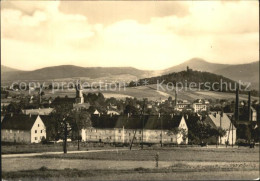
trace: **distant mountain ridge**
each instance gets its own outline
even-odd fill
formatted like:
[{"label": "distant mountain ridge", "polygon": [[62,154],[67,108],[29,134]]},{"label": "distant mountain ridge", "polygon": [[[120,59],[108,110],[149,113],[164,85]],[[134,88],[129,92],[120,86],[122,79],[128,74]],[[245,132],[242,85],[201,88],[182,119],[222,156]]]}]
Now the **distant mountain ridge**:
[{"label": "distant mountain ridge", "polygon": [[43,68],[31,71],[5,71],[1,73],[2,78],[1,76],[2,81],[19,80],[37,80],[58,79],[66,78],[81,77],[96,78],[116,75],[120,75],[127,74],[135,76],[139,78],[146,76],[150,76],[148,75],[153,72],[151,71],[145,71],[129,67],[82,67],[71,65],[62,65],[60,66],[56,66]]},{"label": "distant mountain ridge", "polygon": [[199,58],[194,58],[192,59],[175,66],[162,70],[158,71],[154,71],[142,70],[131,67],[82,67],[71,65],[65,65],[49,67],[39,69],[31,71],[24,71],[15,69],[2,65],[1,66],[1,80],[4,81],[27,80],[41,80],[60,79],[64,78],[85,77],[92,79],[98,78],[102,78],[111,76],[115,76],[130,75],[131,79],[135,77],[137,79],[146,78],[168,74],[175,72],[180,72],[186,70],[187,66],[191,69],[199,71],[203,71],[221,75],[235,81],[251,82],[253,86],[252,87],[259,90],[259,61],[245,64],[235,64],[237,65],[227,64],[211,63]]}]

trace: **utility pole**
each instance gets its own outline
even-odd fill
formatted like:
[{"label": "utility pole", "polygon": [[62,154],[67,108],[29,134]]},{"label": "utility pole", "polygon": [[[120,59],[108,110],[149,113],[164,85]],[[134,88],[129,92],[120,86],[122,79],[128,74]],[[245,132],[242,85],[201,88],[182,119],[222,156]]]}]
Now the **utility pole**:
[{"label": "utility pole", "polygon": [[143,101],[143,108],[141,117],[142,121],[142,140],[141,149],[143,149],[143,138],[144,124],[144,114],[145,102],[145,98]]},{"label": "utility pole", "polygon": [[67,124],[65,120],[67,119],[65,118],[63,118],[64,126],[64,136],[63,147],[63,151],[65,155],[67,152],[67,136],[68,132],[67,128]]},{"label": "utility pole", "polygon": [[233,146],[233,123],[232,125],[232,148]]},{"label": "utility pole", "polygon": [[236,88],[236,95],[235,110],[235,119],[233,123],[232,124],[232,148],[233,146],[233,124],[239,120],[239,88]]},{"label": "utility pole", "polygon": [[252,118],[251,117],[251,93],[249,90],[248,95],[248,121],[250,122]]},{"label": "utility pole", "polygon": [[79,132],[79,128],[78,124],[79,118],[78,110],[76,110],[76,120],[77,130],[77,134],[78,146],[78,150],[80,150],[80,142],[79,144],[80,139],[79,136],[80,138]]},{"label": "utility pole", "polygon": [[161,127],[161,148],[163,146],[162,143],[162,120],[160,116],[160,112],[159,115],[159,116]]}]

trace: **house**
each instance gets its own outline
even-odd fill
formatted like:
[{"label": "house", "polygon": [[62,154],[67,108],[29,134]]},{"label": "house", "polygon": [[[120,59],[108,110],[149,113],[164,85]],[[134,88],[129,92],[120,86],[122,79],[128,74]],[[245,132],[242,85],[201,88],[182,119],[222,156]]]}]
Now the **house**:
[{"label": "house", "polygon": [[207,107],[208,105],[204,103],[198,102],[200,103],[193,103],[193,106],[192,104],[194,111],[194,112],[205,111],[207,111]]},{"label": "house", "polygon": [[37,143],[41,142],[42,138],[46,138],[46,128],[42,120],[39,115],[29,115],[19,114],[15,115],[11,114],[12,115],[6,115],[3,120],[2,122],[1,129],[1,140],[5,142],[16,142],[33,143]]},{"label": "house", "polygon": [[93,114],[96,115],[100,115],[100,112],[96,109]]},{"label": "house", "polygon": [[26,115],[31,115],[29,114],[34,115],[48,115],[53,112],[54,108],[40,108],[38,109],[24,109],[23,108],[22,113]]},{"label": "house", "polygon": [[190,107],[191,104],[188,102],[184,102],[182,103],[177,103],[175,108],[177,111],[181,111],[185,109]]},{"label": "house", "polygon": [[251,105],[250,109],[251,107],[251,116],[250,114],[251,121],[257,121],[257,112]]},{"label": "house", "polygon": [[120,113],[114,110],[108,110],[107,113],[107,115],[120,115]]},{"label": "house", "polygon": [[221,144],[225,144],[227,140],[229,143],[230,144],[235,144],[236,140],[236,127],[235,127],[226,113],[216,112],[212,112],[206,117],[205,122],[207,123],[214,128],[218,128],[219,127],[225,130],[226,130],[226,135],[222,137],[219,138],[219,143]]},{"label": "house", "polygon": [[150,143],[154,143],[175,144],[188,143],[188,139],[184,138],[184,135],[180,133],[176,133],[171,130],[178,128],[183,130],[188,134],[188,128],[185,121],[184,116],[163,115],[165,116],[155,115],[145,115],[142,117],[139,115],[115,115],[111,116],[105,115],[92,115],[91,120],[93,126],[86,128],[82,129],[82,140],[85,141],[103,142],[118,143],[131,143],[132,139],[134,139],[134,142],[139,142]]}]

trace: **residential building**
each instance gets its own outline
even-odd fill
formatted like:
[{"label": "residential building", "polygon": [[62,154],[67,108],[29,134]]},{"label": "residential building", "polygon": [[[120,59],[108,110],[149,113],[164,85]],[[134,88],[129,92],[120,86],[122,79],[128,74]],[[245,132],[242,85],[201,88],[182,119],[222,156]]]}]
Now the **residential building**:
[{"label": "residential building", "polygon": [[187,125],[183,116],[163,115],[165,116],[151,115],[145,115],[141,118],[140,115],[131,115],[133,116],[125,115],[116,115],[112,116],[104,115],[92,115],[91,119],[92,123],[92,127],[82,129],[82,140],[85,141],[106,142],[117,143],[131,143],[132,139],[134,139],[134,142],[141,142],[148,143],[152,143],[175,144],[187,144],[189,139],[184,138],[183,134],[170,131],[176,128],[181,129],[188,133],[188,129]]},{"label": "residential building", "polygon": [[251,107],[251,116],[250,114],[251,118],[251,121],[257,121],[257,112],[251,105],[250,109]]},{"label": "residential building", "polygon": [[53,108],[40,108],[38,109],[24,109],[23,108],[22,113],[26,115],[31,115],[29,114],[34,115],[48,115],[55,109]]},{"label": "residential building", "polygon": [[120,113],[114,110],[108,110],[107,113],[107,115],[120,115]]},{"label": "residential building", "polygon": [[207,111],[207,104],[201,103],[202,102],[198,103],[193,103],[192,108],[193,106],[194,112],[204,111]]},{"label": "residential building", "polygon": [[229,144],[235,144],[236,140],[236,127],[235,127],[226,113],[216,112],[211,112],[206,118],[205,120],[206,122],[207,123],[212,126],[212,127],[217,129],[219,127],[225,130],[226,131],[226,135],[222,137],[219,138],[219,143],[221,144],[225,144],[227,140]]},{"label": "residential building", "polygon": [[181,111],[187,108],[191,108],[190,107],[191,104],[188,102],[183,103],[185,102],[181,103],[177,103],[175,108],[177,111]]},{"label": "residential building", "polygon": [[41,142],[42,138],[46,138],[46,128],[42,120],[39,115],[29,115],[19,114],[15,115],[11,114],[12,115],[6,115],[3,120],[1,126],[1,140],[5,142],[18,142],[33,143],[37,143]]}]

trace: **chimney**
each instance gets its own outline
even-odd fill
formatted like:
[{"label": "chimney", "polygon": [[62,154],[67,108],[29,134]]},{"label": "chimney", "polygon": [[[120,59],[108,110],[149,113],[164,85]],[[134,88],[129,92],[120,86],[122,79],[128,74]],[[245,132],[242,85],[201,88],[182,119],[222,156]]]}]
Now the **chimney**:
[{"label": "chimney", "polygon": [[158,116],[160,119],[160,112]]},{"label": "chimney", "polygon": [[128,114],[128,119],[129,117],[129,112]]},{"label": "chimney", "polygon": [[235,109],[235,120],[238,121],[239,119],[239,90],[240,89],[236,88],[236,96]]},{"label": "chimney", "polygon": [[13,113],[11,113],[11,117],[13,117]]},{"label": "chimney", "polygon": [[173,118],[173,114],[171,114],[171,118]]},{"label": "chimney", "polygon": [[251,93],[249,90],[248,95],[248,121],[249,121],[253,120],[251,118]]}]

